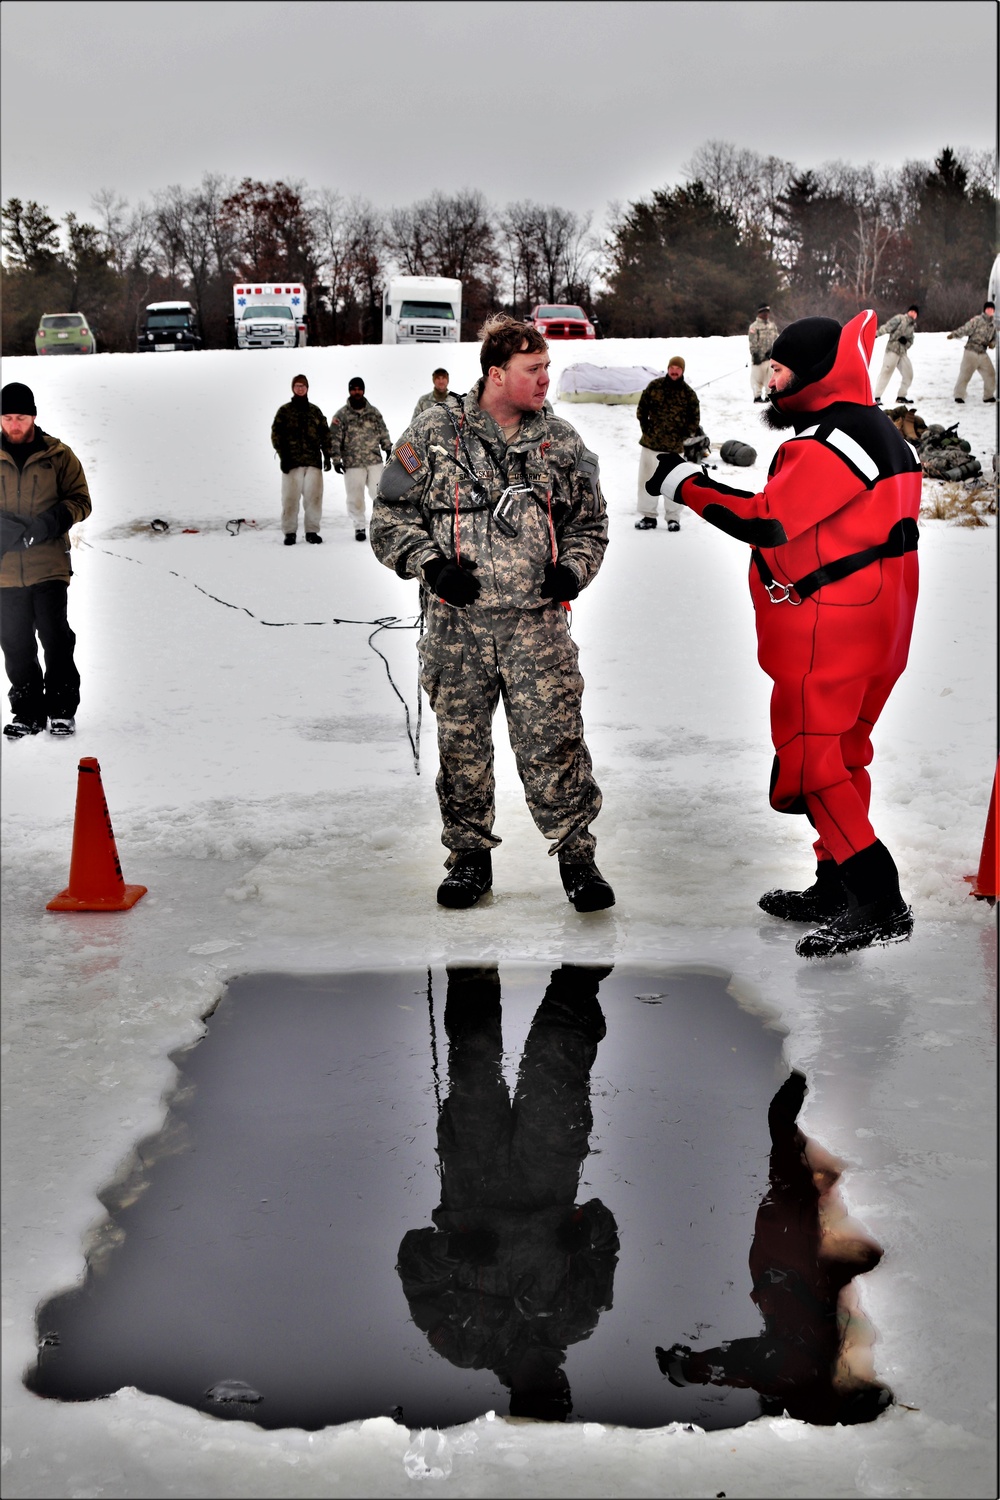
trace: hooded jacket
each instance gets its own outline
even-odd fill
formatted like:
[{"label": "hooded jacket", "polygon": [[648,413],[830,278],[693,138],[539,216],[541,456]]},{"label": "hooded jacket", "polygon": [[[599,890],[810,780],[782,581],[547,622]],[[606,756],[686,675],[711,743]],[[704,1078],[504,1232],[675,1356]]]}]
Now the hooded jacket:
[{"label": "hooded jacket", "polygon": [[[794,417],[794,434],[778,447],[764,489],[756,493],[729,487],[690,464],[677,465],[668,477],[661,492],[688,506],[722,531],[759,549],[778,584],[790,584],[816,569],[885,541],[894,525],[905,518],[917,521],[921,496],[921,469],[911,447],[873,401],[868,369],[876,333],[876,315],[868,309],[843,326],[830,372],[795,392],[774,398],[773,405]],[[884,559],[824,587],[811,597],[819,604],[862,604],[876,596],[886,570],[903,563],[916,592],[916,556],[909,552],[902,559]],[[771,602],[755,568],[751,568],[751,587],[758,610],[771,608]]]}]

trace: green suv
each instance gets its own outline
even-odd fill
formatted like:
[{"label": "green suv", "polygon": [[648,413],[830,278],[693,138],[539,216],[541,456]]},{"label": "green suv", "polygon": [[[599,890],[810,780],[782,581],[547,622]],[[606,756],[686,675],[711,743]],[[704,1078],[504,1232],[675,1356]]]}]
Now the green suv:
[{"label": "green suv", "polygon": [[74,313],[43,315],[35,337],[35,347],[37,355],[66,354],[83,354],[96,352],[96,341],[83,313]]}]

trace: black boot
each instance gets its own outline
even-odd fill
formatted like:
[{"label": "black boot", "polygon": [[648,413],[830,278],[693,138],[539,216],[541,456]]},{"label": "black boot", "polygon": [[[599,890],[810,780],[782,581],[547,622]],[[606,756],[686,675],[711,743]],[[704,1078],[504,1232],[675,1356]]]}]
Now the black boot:
[{"label": "black boot", "polygon": [[910,939],[913,928],[913,913],[900,894],[897,869],[890,853],[879,840],[872,845],[837,866],[849,898],[848,909],[806,935],[796,944],[796,954],[805,957],[828,957],[860,950],[875,945],[883,946]]},{"label": "black boot", "polygon": [[472,907],[492,886],[492,868],[491,855],[488,850],[459,852],[446,877],[437,890],[437,903],[443,906],[455,909]]},{"label": "black boot", "polygon": [[656,529],[657,525],[657,521],[656,517],[644,516],[635,523],[634,529],[641,531]]},{"label": "black boot", "polygon": [[802,891],[776,889],[764,892],[757,905],[768,914],[786,921],[814,923],[834,917],[846,910],[849,904],[848,891],[844,885],[837,865],[831,859],[817,862],[816,880],[812,886]]},{"label": "black boot", "polygon": [[615,905],[614,892],[593,861],[571,863],[560,859],[559,864],[561,880],[570,901],[577,912],[591,912],[605,909]]}]

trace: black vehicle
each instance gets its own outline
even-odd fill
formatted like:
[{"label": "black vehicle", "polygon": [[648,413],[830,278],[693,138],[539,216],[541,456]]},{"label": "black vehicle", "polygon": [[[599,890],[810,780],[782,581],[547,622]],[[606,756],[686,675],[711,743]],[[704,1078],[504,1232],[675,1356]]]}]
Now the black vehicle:
[{"label": "black vehicle", "polygon": [[137,338],[137,352],[169,352],[202,349],[203,343],[197,312],[192,303],[185,301],[165,301],[147,305],[141,318]]}]

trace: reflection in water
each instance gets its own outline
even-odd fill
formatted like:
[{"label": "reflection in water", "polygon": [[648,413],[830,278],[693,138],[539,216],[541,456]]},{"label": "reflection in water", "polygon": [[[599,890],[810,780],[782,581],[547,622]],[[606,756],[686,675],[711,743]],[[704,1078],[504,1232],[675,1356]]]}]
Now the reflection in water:
[{"label": "reflection in water", "polygon": [[448,1040],[449,1093],[437,1121],[442,1203],[432,1214],[435,1227],[407,1231],[400,1246],[397,1267],[413,1319],[438,1354],[460,1368],[492,1370],[510,1392],[510,1414],[565,1421],[573,1407],[564,1365],[568,1346],[590,1337],[603,1310],[610,1308],[619,1241],[613,1213],[597,1199],[576,1206],[576,1195],[591,1128],[590,1073],[607,1027],[597,997],[600,982],[611,969],[565,965],[554,971],[525,1042],[513,1103],[502,1075],[501,987],[497,967],[449,968],[444,1024]]},{"label": "reflection in water", "polygon": [[871,1270],[881,1260],[882,1250],[861,1228],[848,1219],[836,1188],[842,1165],[805,1137],[796,1122],[806,1091],[805,1076],[794,1070],[772,1099],[767,1117],[772,1141],[768,1190],[759,1206],[749,1261],[753,1284],[752,1298],[764,1317],[764,1331],[756,1338],[739,1338],[699,1352],[681,1344],[656,1349],[657,1364],[674,1386],[707,1385],[752,1388],[762,1396],[764,1411],[826,1425],[867,1422],[893,1402],[892,1393],[875,1379],[870,1355],[873,1337],[852,1285],[853,1276]]}]

